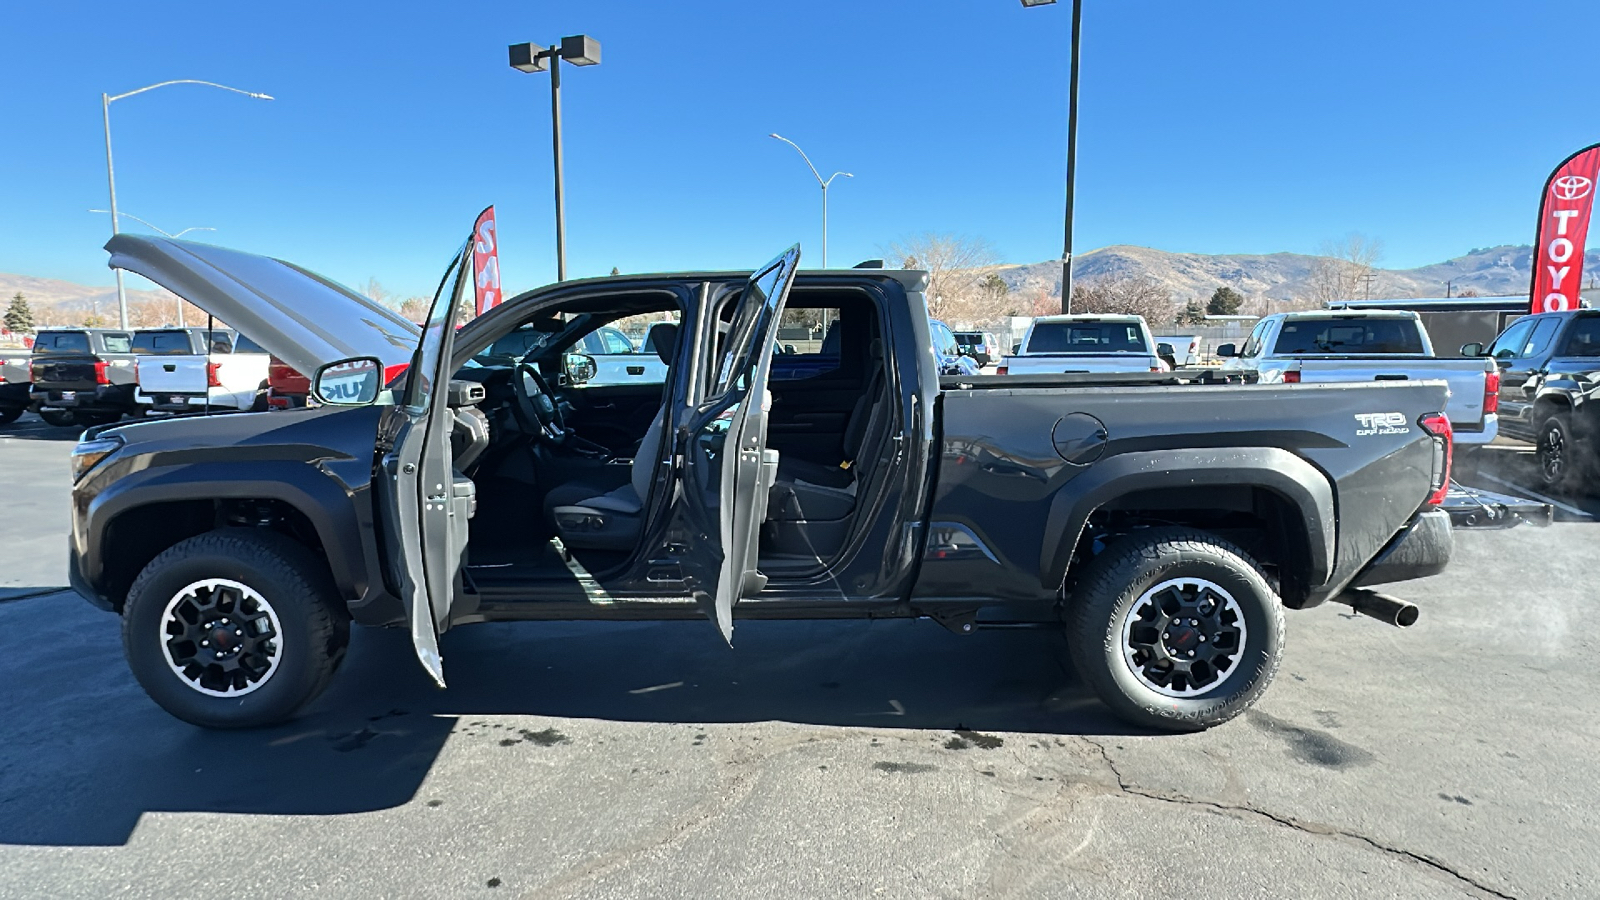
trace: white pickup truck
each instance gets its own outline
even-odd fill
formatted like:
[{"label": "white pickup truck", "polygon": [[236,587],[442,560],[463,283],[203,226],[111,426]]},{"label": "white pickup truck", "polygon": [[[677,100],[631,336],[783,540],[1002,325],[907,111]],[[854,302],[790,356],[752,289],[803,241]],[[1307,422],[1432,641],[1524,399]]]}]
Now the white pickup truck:
[{"label": "white pickup truck", "polygon": [[180,412],[201,409],[265,410],[270,355],[246,337],[228,330],[200,328],[143,329],[133,335],[137,387],[134,398],[143,411]]},{"label": "white pickup truck", "polygon": [[1258,321],[1242,347],[1222,343],[1215,352],[1224,359],[1222,371],[1255,372],[1262,383],[1304,383],[1443,380],[1449,384],[1450,394],[1446,410],[1457,445],[1489,444],[1498,433],[1499,372],[1492,362],[1479,358],[1436,358],[1429,335],[1415,312],[1382,310],[1306,311],[1269,315]]},{"label": "white pickup truck", "polygon": [[1031,323],[1015,355],[1003,358],[997,369],[997,374],[1057,374],[1138,372],[1143,373],[1168,371],[1168,366],[1157,356],[1155,343],[1144,318],[1133,315],[1081,315],[1040,316]]}]

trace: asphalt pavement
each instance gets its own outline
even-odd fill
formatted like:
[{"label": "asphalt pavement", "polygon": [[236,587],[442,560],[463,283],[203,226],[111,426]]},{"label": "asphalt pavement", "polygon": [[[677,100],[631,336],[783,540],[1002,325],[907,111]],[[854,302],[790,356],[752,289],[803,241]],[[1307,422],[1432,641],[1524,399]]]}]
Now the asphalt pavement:
[{"label": "asphalt pavement", "polygon": [[401,632],[360,630],[334,687],[297,721],[267,731],[209,733],[171,719],[142,694],[122,661],[117,620],[63,589],[71,429],[50,429],[31,417],[0,431],[0,598],[0,664],[0,897],[798,897],[1590,897],[1600,894],[1600,784],[1589,763],[1600,732],[1600,660],[1592,561],[1600,529],[1586,500],[1551,528],[1460,534],[1449,573],[1391,589],[1422,607],[1420,623],[1401,631],[1332,606],[1289,615],[1285,665],[1257,710],[1203,735],[1135,734],[1110,717],[1070,671],[1059,635],[1035,630],[956,635],[928,622],[822,623],[740,622],[730,651],[708,623],[498,624],[461,627],[442,640],[449,690],[431,688]]}]

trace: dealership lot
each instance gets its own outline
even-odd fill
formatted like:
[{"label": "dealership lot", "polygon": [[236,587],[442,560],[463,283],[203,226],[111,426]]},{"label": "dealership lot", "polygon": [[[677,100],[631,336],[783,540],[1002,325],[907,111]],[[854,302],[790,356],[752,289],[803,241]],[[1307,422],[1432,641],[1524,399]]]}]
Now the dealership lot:
[{"label": "dealership lot", "polygon": [[[1600,883],[1600,786],[1587,765],[1600,729],[1600,642],[1593,628],[1594,502],[1571,502],[1552,528],[1460,534],[1446,575],[1395,586],[1394,593],[1423,607],[1420,624],[1403,632],[1332,606],[1289,616],[1288,649],[1277,683],[1254,712],[1204,735],[1129,734],[1070,672],[1059,636],[1043,631],[985,632],[962,638],[927,622],[741,623],[731,652],[705,623],[477,625],[449,633],[442,643],[451,689],[433,690],[400,632],[359,631],[335,686],[303,717],[281,728],[243,733],[200,732],[165,715],[135,685],[121,657],[117,621],[64,590],[70,429],[50,429],[31,416],[0,432],[0,470],[8,513],[1,518],[0,622],[0,896],[183,896],[325,892],[330,896],[873,896],[1589,896]],[[1510,484],[1527,475],[1521,451],[1496,447],[1491,469]]]}]

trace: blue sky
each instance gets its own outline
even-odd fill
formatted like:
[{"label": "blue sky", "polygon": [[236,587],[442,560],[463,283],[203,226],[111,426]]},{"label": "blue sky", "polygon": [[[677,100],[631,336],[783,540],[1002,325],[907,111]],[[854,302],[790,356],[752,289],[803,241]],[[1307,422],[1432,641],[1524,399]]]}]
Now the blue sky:
[{"label": "blue sky", "polygon": [[[1068,7],[1025,9],[1015,0],[742,2],[208,3],[5,3],[0,22],[7,43],[0,85],[0,270],[109,285],[104,258],[106,188],[99,97],[171,78],[202,78],[276,96],[271,103],[190,85],[160,89],[112,105],[120,207],[168,230],[211,225],[201,239],[287,258],[354,285],[374,276],[399,294],[427,293],[481,206],[498,205],[507,288],[533,287],[554,279],[548,78],[507,68],[506,44],[586,32],[603,43],[600,67],[564,70],[569,275],[755,265],[798,239],[809,262],[820,262],[819,192],[797,153],[765,136],[774,130],[800,142],[821,169],[854,171],[831,190],[829,261],[848,265],[911,233],[931,230],[985,237],[1011,263],[1056,258],[1060,250]],[[1531,242],[1540,183],[1565,153],[1598,139],[1587,38],[1547,27],[1570,2],[1215,2],[1085,0],[1077,248],[1124,243],[1195,252],[1313,252],[1322,241],[1357,230],[1385,241],[1388,266],[1426,265],[1489,244]]]}]

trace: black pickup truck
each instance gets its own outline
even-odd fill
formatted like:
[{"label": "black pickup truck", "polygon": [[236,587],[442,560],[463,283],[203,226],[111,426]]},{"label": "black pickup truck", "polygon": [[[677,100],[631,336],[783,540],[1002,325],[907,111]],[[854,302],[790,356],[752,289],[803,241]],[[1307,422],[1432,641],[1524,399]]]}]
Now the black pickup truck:
[{"label": "black pickup truck", "polygon": [[[283,262],[205,245],[124,233],[107,244],[112,264],[147,277],[255,336],[266,349],[312,377],[315,405],[303,410],[134,423],[88,430],[73,454],[71,583],[90,602],[121,615],[129,666],[148,693],[174,716],[208,727],[244,727],[284,720],[321,691],[343,657],[350,623],[409,628],[421,664],[443,686],[440,634],[462,624],[497,620],[706,618],[730,641],[738,619],[927,617],[962,635],[993,624],[1064,628],[1078,671],[1116,713],[1144,727],[1187,731],[1225,722],[1253,703],[1277,672],[1284,639],[1283,612],[1334,600],[1399,625],[1411,624],[1417,609],[1369,587],[1440,572],[1452,551],[1451,523],[1436,505],[1447,487],[1451,448],[1443,382],[1312,385],[1213,385],[1161,374],[940,377],[932,353],[921,271],[797,271],[798,247],[756,271],[576,279],[519,295],[457,330],[452,317],[471,290],[470,248],[451,263],[423,330],[351,291]],[[647,343],[667,366],[663,384],[586,385],[595,362],[572,349],[597,328],[637,315],[654,320]],[[830,359],[791,378],[772,370],[773,335],[786,307],[835,321],[841,337]],[[519,330],[527,352],[512,362],[484,351]]]},{"label": "black pickup truck", "polygon": [[38,332],[32,349],[31,400],[46,423],[57,426],[89,426],[113,422],[136,409],[135,397],[136,379],[132,349],[133,335],[131,331],[91,328],[49,329]]},{"label": "black pickup truck", "polygon": [[1499,426],[1502,433],[1534,444],[1543,486],[1556,490],[1594,489],[1600,470],[1597,442],[1600,438],[1600,334],[1600,310],[1585,309],[1525,316],[1516,320],[1485,350],[1478,342],[1462,346],[1462,356],[1492,356],[1499,368]]}]

